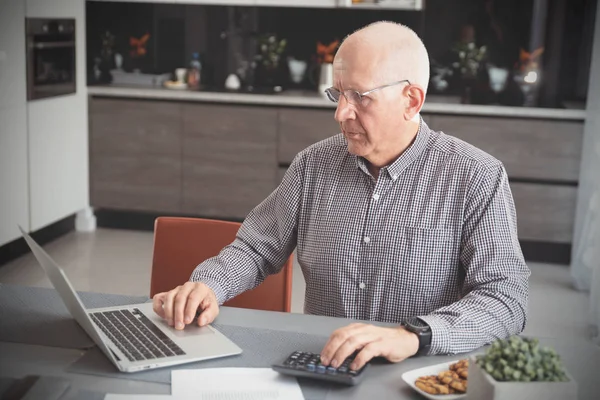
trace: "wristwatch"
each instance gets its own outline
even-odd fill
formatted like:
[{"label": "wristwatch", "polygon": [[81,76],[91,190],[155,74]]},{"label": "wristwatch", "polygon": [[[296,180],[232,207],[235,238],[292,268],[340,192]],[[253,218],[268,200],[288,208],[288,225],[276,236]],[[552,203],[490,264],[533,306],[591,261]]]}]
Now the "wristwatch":
[{"label": "wristwatch", "polygon": [[409,318],[403,321],[403,325],[405,329],[416,334],[419,340],[419,348],[416,355],[426,355],[429,351],[431,345],[431,341],[432,335],[430,326],[424,321],[416,317],[412,317],[414,318]]}]

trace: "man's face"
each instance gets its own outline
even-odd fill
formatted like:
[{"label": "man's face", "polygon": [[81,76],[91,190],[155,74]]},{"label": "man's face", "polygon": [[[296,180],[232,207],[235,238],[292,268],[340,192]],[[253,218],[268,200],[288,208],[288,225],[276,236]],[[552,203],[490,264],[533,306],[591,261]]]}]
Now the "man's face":
[{"label": "man's face", "polygon": [[[399,135],[406,123],[403,114],[405,100],[403,94],[406,84],[402,84],[377,91],[362,97],[362,103],[351,104],[344,95],[340,96],[335,116],[348,143],[348,149],[351,154],[363,157],[370,161],[379,155],[389,153],[389,147],[398,139]],[[334,61],[333,86],[341,91],[350,89],[362,93],[382,85],[390,83],[376,70],[380,64],[374,55],[369,56],[368,51],[364,52],[355,51],[355,46],[341,47]]]}]

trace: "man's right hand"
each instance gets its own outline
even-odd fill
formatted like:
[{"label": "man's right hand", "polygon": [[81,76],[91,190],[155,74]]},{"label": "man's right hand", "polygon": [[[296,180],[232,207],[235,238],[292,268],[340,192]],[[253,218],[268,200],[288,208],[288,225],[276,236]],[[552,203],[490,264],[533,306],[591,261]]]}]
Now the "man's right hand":
[{"label": "man's right hand", "polygon": [[197,312],[201,312],[196,322],[200,326],[204,326],[211,323],[217,316],[219,312],[219,305],[213,290],[205,284],[201,282],[186,282],[185,284],[177,287],[170,291],[156,294],[153,298],[153,309],[158,315],[167,320],[168,324],[176,329],[181,330],[188,324],[192,323],[195,317]]}]

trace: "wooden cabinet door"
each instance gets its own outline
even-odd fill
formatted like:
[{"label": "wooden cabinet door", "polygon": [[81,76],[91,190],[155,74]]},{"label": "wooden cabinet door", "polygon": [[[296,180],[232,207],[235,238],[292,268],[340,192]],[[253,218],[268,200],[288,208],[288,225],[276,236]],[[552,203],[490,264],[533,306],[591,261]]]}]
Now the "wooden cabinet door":
[{"label": "wooden cabinet door", "polygon": [[274,190],[277,170],[277,110],[273,108],[229,105],[185,104],[183,112],[183,128],[184,132],[183,151],[183,212],[217,218],[242,219]]},{"label": "wooden cabinet door", "polygon": [[94,98],[90,101],[90,130],[91,140],[90,147],[95,154],[155,154],[180,156],[182,145],[181,112],[182,104],[175,102]]},{"label": "wooden cabinet door", "polygon": [[577,192],[577,188],[573,186],[531,184],[527,183],[510,183],[511,189],[513,194],[517,216],[518,231],[520,240],[530,240],[542,242],[571,243],[573,234]]},{"label": "wooden cabinet door", "polygon": [[123,210],[178,213],[181,209],[181,177],[182,173],[181,158],[168,155],[149,155],[145,154],[131,155],[91,155],[92,182],[91,189],[91,195],[92,205],[96,207]]},{"label": "wooden cabinet door", "polygon": [[181,157],[182,149],[182,120],[180,103],[155,101],[90,98],[90,201],[92,206],[100,208],[161,212],[177,212],[181,211],[182,177]]},{"label": "wooden cabinet door", "polygon": [[576,121],[547,120],[489,117],[434,115],[431,128],[459,138],[475,146],[497,158],[504,163],[508,174],[511,178],[525,178],[529,179],[578,182],[583,136],[583,123]]},{"label": "wooden cabinet door", "polygon": [[334,110],[306,109],[281,108],[278,115],[279,135],[279,144],[278,155],[279,163],[283,165],[289,165],[296,155],[307,147],[322,140],[335,135],[341,132],[339,124],[334,120]]}]

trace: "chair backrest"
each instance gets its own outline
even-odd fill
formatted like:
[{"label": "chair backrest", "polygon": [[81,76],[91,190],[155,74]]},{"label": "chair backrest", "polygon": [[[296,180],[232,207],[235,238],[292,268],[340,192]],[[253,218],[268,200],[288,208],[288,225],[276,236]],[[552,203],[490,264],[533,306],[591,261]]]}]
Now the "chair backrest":
[{"label": "chair backrest", "polygon": [[[194,268],[203,261],[218,254],[221,249],[233,241],[241,224],[234,222],[196,218],[170,217],[160,217],[155,220],[154,246],[150,290],[151,297],[158,293],[168,291],[188,281]],[[226,306],[264,310],[290,312],[293,264],[291,256],[278,274],[269,276],[258,286],[252,290],[245,292],[226,302]]]}]

